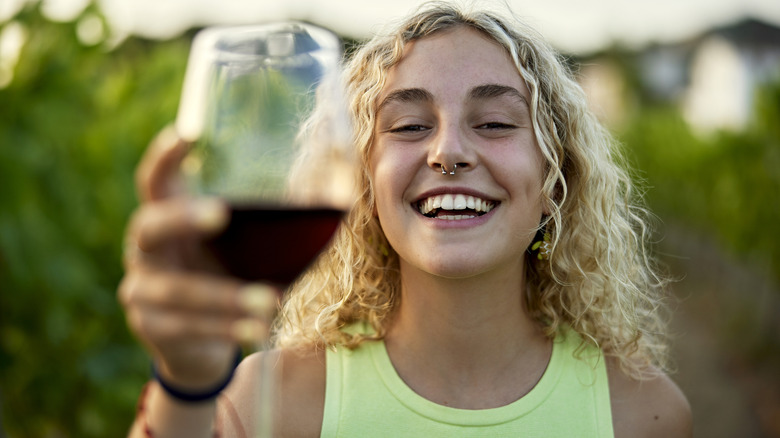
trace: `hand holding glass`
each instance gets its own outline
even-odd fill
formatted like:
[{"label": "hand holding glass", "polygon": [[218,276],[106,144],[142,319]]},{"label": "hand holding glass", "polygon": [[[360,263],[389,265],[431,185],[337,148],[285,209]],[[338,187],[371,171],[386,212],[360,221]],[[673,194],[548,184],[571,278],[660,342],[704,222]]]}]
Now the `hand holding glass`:
[{"label": "hand holding glass", "polygon": [[[225,231],[204,243],[225,272],[245,280],[276,283],[283,290],[298,277],[328,243],[347,209],[352,205],[354,193],[354,157],[350,142],[350,128],[344,107],[339,68],[342,48],[337,37],[326,30],[299,23],[282,23],[266,25],[212,28],[199,33],[193,43],[176,124],[179,136],[193,146],[181,166],[193,196],[219,196],[231,206],[231,219]],[[258,422],[258,436],[272,436],[275,372],[281,363],[270,354],[264,354],[261,359]]]}]

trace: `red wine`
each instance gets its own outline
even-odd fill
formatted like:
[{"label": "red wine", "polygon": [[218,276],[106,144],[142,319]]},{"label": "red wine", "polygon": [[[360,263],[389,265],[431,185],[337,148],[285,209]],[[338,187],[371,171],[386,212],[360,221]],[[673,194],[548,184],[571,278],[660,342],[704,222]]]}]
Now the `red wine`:
[{"label": "red wine", "polygon": [[231,218],[227,227],[222,233],[205,243],[228,273],[246,280],[271,282],[286,286],[296,279],[309,265],[327,244],[336,230],[343,215],[344,211],[329,209],[269,209],[262,206],[235,206],[231,207]]}]

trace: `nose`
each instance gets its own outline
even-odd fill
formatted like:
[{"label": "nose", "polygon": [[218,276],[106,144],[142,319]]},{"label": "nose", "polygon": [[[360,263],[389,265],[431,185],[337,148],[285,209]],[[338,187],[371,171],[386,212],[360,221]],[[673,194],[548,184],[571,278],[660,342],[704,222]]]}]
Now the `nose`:
[{"label": "nose", "polygon": [[460,172],[472,169],[476,162],[476,155],[473,148],[465,134],[457,126],[441,127],[430,142],[427,163],[430,168],[445,174],[455,175],[456,170]]}]

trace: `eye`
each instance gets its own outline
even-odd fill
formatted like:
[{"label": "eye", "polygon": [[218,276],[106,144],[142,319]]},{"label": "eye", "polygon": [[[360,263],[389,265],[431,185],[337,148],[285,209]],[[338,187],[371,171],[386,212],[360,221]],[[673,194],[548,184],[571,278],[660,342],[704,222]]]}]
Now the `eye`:
[{"label": "eye", "polygon": [[507,130],[516,128],[516,126],[509,124],[498,122],[488,122],[490,123],[485,123],[476,127],[476,129],[501,130]]},{"label": "eye", "polygon": [[411,124],[409,125],[405,125],[389,129],[388,132],[393,133],[417,133],[422,132],[428,130],[427,126],[416,124]]}]

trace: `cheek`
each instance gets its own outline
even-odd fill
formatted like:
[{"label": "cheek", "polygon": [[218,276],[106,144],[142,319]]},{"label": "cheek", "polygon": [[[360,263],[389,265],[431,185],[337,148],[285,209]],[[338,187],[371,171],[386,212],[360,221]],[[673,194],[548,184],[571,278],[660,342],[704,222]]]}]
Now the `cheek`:
[{"label": "cheek", "polygon": [[393,197],[400,196],[400,189],[407,177],[403,159],[399,154],[389,153],[382,153],[380,150],[371,156],[370,167],[370,172],[376,203],[383,202],[387,202]]},{"label": "cheek", "polygon": [[366,161],[367,171],[366,176],[370,193],[371,203],[370,201],[373,217],[378,217],[378,199],[380,195],[377,188],[382,186],[378,181],[377,169],[378,163],[377,155],[375,146],[372,146]]},{"label": "cheek", "polygon": [[517,200],[526,205],[529,211],[538,212],[540,216],[547,213],[542,193],[543,191],[544,175],[540,164],[529,157],[526,157],[515,160],[507,159],[504,163],[505,165],[497,178],[498,182],[509,190]]},{"label": "cheek", "polygon": [[389,240],[404,228],[406,209],[404,195],[409,176],[404,167],[385,156],[383,160],[372,167],[372,176],[374,195],[374,214]]},{"label": "cheek", "polygon": [[385,166],[375,160],[371,162],[370,174],[371,188],[373,196],[373,213],[375,217],[379,217],[383,216],[387,209],[392,195],[390,185],[392,179],[388,172],[387,166]]},{"label": "cheek", "polygon": [[537,201],[542,204],[542,193],[544,186],[545,170],[545,160],[539,147],[536,142],[532,142],[532,146],[529,147],[526,152],[521,158],[522,174],[527,175],[525,183],[527,194],[530,200]]},{"label": "cheek", "polygon": [[378,172],[374,172],[373,186],[374,192],[374,214],[380,218],[387,216],[392,209],[391,207],[395,196],[391,185],[392,180],[387,174],[383,173],[383,169],[379,168]]}]

